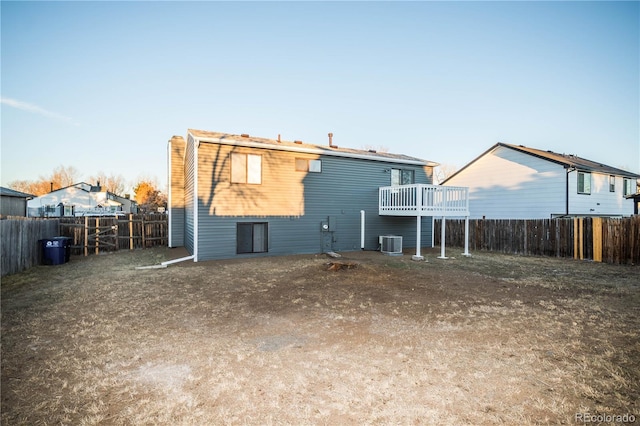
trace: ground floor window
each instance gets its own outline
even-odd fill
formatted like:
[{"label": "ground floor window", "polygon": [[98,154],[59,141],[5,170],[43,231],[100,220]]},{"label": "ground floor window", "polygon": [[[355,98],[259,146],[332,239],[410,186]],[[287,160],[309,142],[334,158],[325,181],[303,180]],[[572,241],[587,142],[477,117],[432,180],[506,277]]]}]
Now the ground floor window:
[{"label": "ground floor window", "polygon": [[237,223],[237,254],[248,253],[260,253],[268,251],[268,223]]}]

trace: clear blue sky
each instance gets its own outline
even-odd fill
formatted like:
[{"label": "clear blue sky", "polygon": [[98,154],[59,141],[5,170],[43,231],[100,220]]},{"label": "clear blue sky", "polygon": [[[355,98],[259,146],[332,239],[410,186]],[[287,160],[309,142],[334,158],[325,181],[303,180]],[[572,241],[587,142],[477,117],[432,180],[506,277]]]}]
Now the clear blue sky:
[{"label": "clear blue sky", "polygon": [[640,173],[640,2],[280,2],[1,2],[2,184],[49,174],[57,165],[76,166],[83,179],[99,171],[123,175],[131,184],[142,176],[155,177],[166,186],[166,141],[173,135],[185,135],[188,128],[270,137],[324,144],[330,131],[337,145],[356,148],[383,146],[394,152],[461,167],[498,141],[573,154]]}]

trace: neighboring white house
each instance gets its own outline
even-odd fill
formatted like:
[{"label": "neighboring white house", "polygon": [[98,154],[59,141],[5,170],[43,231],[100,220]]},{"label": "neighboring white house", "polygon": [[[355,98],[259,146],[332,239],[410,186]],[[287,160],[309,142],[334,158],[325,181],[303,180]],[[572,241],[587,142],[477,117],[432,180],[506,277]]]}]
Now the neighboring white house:
[{"label": "neighboring white house", "polygon": [[469,209],[471,218],[509,219],[527,219],[581,216],[598,216],[619,217],[634,215],[634,202],[631,197],[636,193],[636,183],[640,175],[575,156],[530,148],[520,145],[498,143],[442,182],[446,186],[469,186]]},{"label": "neighboring white house", "polygon": [[81,182],[70,186],[56,190],[28,201],[28,217],[51,217],[97,215],[107,215],[137,213],[137,203],[129,198],[119,196],[113,193],[102,190],[99,184],[95,186]]}]

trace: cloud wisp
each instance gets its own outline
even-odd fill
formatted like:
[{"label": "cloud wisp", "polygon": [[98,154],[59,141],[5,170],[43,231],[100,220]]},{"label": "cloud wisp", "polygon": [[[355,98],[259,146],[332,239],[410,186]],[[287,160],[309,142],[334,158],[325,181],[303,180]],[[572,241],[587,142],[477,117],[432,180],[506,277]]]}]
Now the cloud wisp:
[{"label": "cloud wisp", "polygon": [[33,113],[38,114],[50,118],[66,122],[77,126],[80,125],[70,117],[54,112],[48,110],[36,105],[26,102],[14,99],[3,97],[0,98],[0,103],[14,108]]}]

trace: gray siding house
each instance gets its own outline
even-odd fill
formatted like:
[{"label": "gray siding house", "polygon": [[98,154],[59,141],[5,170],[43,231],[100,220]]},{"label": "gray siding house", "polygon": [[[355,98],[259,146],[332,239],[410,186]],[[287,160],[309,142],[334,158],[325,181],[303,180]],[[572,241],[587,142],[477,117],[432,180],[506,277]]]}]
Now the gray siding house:
[{"label": "gray siding house", "polygon": [[432,183],[433,168],[437,163],[403,155],[338,147],[330,143],[325,146],[277,140],[188,129],[186,140],[176,135],[168,142],[169,214],[169,247],[185,246],[194,261],[253,256],[320,253],[332,251],[375,250],[379,248],[379,235],[402,235],[404,247],[416,247],[416,218],[420,223],[421,247],[431,247],[432,217],[379,214],[379,187]]},{"label": "gray siding house", "polygon": [[28,194],[8,188],[0,187],[0,216],[20,216],[22,217],[27,216],[27,201],[35,196]]}]

